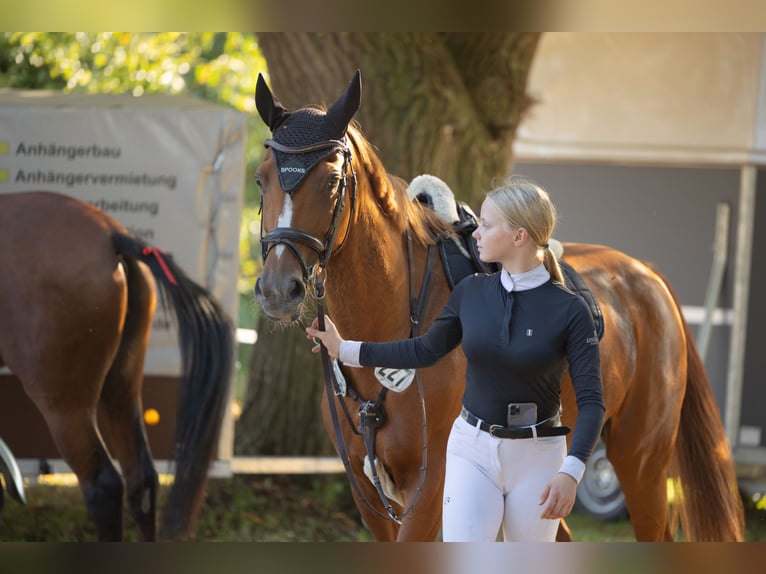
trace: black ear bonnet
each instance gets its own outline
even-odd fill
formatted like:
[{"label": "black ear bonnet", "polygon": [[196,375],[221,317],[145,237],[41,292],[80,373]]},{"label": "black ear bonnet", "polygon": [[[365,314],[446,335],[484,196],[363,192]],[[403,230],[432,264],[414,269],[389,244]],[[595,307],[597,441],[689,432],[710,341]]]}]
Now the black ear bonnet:
[{"label": "black ear bonnet", "polygon": [[266,141],[266,145],[271,148],[275,157],[281,188],[288,193],[300,184],[310,170],[322,159],[340,149],[347,148],[344,140],[348,124],[358,109],[361,97],[361,82],[358,70],[344,93],[340,97],[326,112],[312,108],[303,108],[293,112],[288,112],[277,98],[272,94],[262,77],[259,75],[255,96],[256,106],[262,118],[272,131],[272,139]]}]

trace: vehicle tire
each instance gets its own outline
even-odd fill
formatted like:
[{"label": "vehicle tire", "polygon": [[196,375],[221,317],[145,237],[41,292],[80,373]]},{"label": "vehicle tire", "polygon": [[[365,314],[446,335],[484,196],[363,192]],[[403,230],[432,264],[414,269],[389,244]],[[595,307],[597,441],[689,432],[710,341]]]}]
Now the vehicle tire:
[{"label": "vehicle tire", "polygon": [[627,517],[627,509],[617,476],[612,465],[607,458],[605,445],[599,441],[586,465],[585,473],[578,487],[574,510],[587,513],[604,521],[615,521]]}]

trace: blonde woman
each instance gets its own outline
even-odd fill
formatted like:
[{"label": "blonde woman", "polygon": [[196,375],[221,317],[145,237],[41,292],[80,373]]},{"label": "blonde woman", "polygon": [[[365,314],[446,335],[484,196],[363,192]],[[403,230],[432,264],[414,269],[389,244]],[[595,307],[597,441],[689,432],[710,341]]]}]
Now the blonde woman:
[{"label": "blonde woman", "polygon": [[[442,536],[444,541],[495,541],[501,527],[505,541],[554,541],[560,519],[572,512],[577,486],[601,430],[604,411],[598,342],[592,317],[584,302],[564,287],[560,268],[548,245],[556,223],[556,210],[546,191],[530,180],[513,176],[506,184],[488,193],[481,207],[479,225],[473,234],[481,259],[502,265],[498,273],[469,275],[456,286],[442,312],[426,333],[419,337],[384,343],[344,341],[328,319],[325,331],[318,331],[316,320],[306,335],[320,339],[331,356],[349,365],[419,368],[431,365],[462,343],[467,362],[463,407],[452,428],[447,447]],[[569,429],[560,425],[560,396],[562,377],[568,366],[578,403],[578,420],[568,453],[565,439]]]}]

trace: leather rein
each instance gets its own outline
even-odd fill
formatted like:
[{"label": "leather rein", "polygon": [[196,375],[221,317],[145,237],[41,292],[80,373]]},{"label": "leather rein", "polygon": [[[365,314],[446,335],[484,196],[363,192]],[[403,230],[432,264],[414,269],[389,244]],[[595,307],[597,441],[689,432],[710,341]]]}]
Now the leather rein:
[{"label": "leather rein", "polygon": [[[365,401],[349,386],[347,392],[359,405],[359,428],[355,426],[344,397],[347,389],[342,389],[336,376],[332,361],[325,346],[320,343],[325,389],[339,453],[348,479],[356,495],[373,513],[382,518],[393,520],[399,524],[413,509],[422,491],[425,478],[427,455],[427,433],[424,389],[420,370],[415,371],[421,407],[423,447],[419,481],[414,499],[402,514],[397,514],[385,493],[375,465],[375,438],[377,430],[385,422],[386,416],[382,404],[389,389],[382,387],[375,401]],[[262,254],[264,262],[273,247],[279,244],[285,245],[293,254],[301,266],[304,283],[313,287],[317,303],[318,330],[326,330],[324,305],[325,293],[324,279],[326,266],[331,255],[340,251],[349,235],[356,202],[356,177],[351,160],[351,148],[346,137],[342,140],[331,140],[301,147],[288,147],[268,139],[266,145],[284,153],[297,154],[327,149],[343,154],[344,160],[338,194],[330,225],[322,240],[303,231],[288,227],[277,227],[263,235],[263,222],[261,218],[261,234]],[[342,433],[335,398],[340,402],[346,419],[354,434],[362,436],[370,463],[373,483],[388,515],[383,514],[370,503],[356,480]],[[411,337],[418,336],[429,289],[433,256],[433,246],[429,246],[426,267],[419,295],[414,294],[414,268],[411,233],[407,230],[407,243],[410,292],[410,311]],[[349,171],[351,180],[350,193],[351,210],[344,240],[333,250],[338,230],[338,224],[349,190]],[[318,255],[318,262],[310,268],[299,252],[296,243],[306,245]],[[264,199],[261,195],[261,213]]]}]

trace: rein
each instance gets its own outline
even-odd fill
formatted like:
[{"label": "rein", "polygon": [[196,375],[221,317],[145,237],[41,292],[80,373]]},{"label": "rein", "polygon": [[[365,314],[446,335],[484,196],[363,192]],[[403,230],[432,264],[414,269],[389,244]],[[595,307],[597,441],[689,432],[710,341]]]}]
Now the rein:
[{"label": "rein", "polygon": [[[320,343],[325,389],[339,452],[349,481],[358,498],[374,513],[382,518],[389,518],[400,524],[406,515],[413,510],[422,491],[425,478],[427,455],[427,435],[425,397],[420,370],[415,371],[422,412],[423,453],[418,486],[413,501],[401,515],[397,514],[385,494],[375,466],[375,438],[377,430],[385,421],[386,415],[381,405],[389,389],[383,387],[376,401],[363,401],[352,388],[348,388],[351,398],[359,403],[359,430],[354,425],[336,377],[331,358],[325,346]],[[324,272],[331,255],[340,251],[349,235],[356,201],[356,176],[351,163],[351,149],[346,136],[343,140],[331,140],[301,147],[289,147],[269,139],[264,144],[284,153],[297,154],[329,149],[344,154],[343,175],[338,188],[339,196],[333,211],[331,222],[323,240],[303,231],[285,227],[277,227],[264,234],[261,219],[261,234],[262,254],[264,262],[273,247],[279,244],[285,245],[293,254],[301,266],[304,283],[313,286],[317,303],[318,329],[325,330],[324,301],[325,297]],[[372,471],[372,481],[388,516],[378,511],[365,496],[354,475],[342,433],[335,398],[338,397],[348,423],[355,434],[362,436]],[[433,246],[429,246],[425,273],[419,296],[414,295],[414,278],[411,234],[408,229],[407,242],[410,289],[410,311],[411,337],[419,335],[422,314],[425,309],[433,257]],[[338,222],[344,207],[348,188],[348,174],[350,170],[351,176],[351,207],[346,234],[338,247],[333,250],[338,230]],[[309,248],[317,254],[318,262],[310,268],[302,257],[296,244],[301,244]],[[264,200],[261,196],[261,212]]]},{"label": "rein", "polygon": [[[338,391],[339,387],[327,348],[320,342],[325,389],[339,452],[348,479],[357,496],[373,513],[382,518],[389,518],[400,524],[403,520],[415,507],[423,488],[427,466],[427,428],[424,389],[420,370],[416,370],[416,378],[421,407],[423,448],[419,480],[414,499],[400,516],[396,513],[385,494],[375,466],[374,445],[376,430],[385,422],[385,413],[382,408],[382,402],[389,390],[383,387],[376,402],[367,401],[362,402],[356,393],[352,393],[352,398],[361,404],[359,412],[360,420],[359,430],[355,429],[351,416],[341,395]],[[348,422],[355,434],[362,436],[370,463],[373,483],[388,516],[381,514],[367,499],[358,483],[351,467],[350,460],[341,431],[335,396],[339,399]],[[429,246],[425,272],[419,296],[414,298],[414,282],[411,234],[407,231],[408,263],[410,279],[411,311],[410,315],[411,337],[418,336],[420,328],[422,313],[425,308],[431,276],[431,265],[433,258],[433,246]],[[323,271],[316,270],[313,274],[317,301],[317,316],[319,330],[325,330],[324,299],[325,295]]]}]

